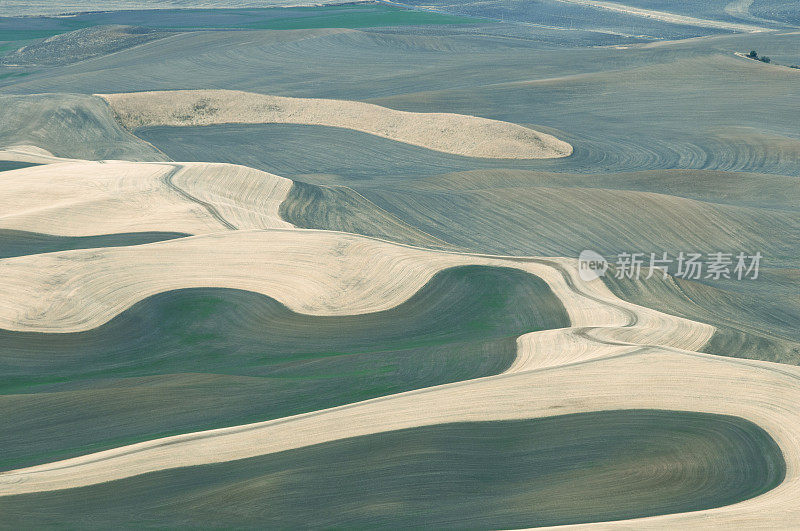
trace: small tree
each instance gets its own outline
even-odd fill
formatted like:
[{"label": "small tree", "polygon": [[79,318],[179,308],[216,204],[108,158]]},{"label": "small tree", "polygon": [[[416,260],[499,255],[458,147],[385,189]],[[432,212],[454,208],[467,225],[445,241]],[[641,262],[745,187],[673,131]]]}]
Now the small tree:
[{"label": "small tree", "polygon": [[756,51],[754,50],[752,50],[748,55],[748,57],[755,59],[758,58],[758,55]]},{"label": "small tree", "polygon": [[759,59],[765,63],[770,63],[771,59],[768,57],[762,57]]}]

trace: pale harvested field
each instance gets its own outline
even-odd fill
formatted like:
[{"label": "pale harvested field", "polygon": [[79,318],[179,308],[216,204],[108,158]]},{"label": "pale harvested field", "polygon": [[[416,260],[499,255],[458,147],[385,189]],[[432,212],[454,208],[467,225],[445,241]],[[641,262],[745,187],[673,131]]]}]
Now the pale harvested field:
[{"label": "pale harvested field", "polygon": [[[613,296],[599,280],[583,286],[574,270],[574,260],[507,258],[425,250],[343,233],[312,230],[262,230],[217,233],[133,247],[72,251],[10,258],[0,262],[0,272],[10,281],[0,289],[5,302],[0,307],[0,327],[10,330],[27,331],[72,332],[98,327],[142,299],[164,291],[195,287],[233,288],[257,292],[277,299],[293,311],[313,315],[352,315],[394,308],[415,293],[440,269],[462,265],[493,265],[519,268],[545,280],[567,308],[572,326],[620,326],[625,340],[629,339],[628,325],[649,329],[648,340],[682,348],[699,348],[709,339],[714,328],[625,303]],[[569,286],[581,285],[580,293]],[[633,320],[634,308],[639,316]]]},{"label": "pale harvested field", "polygon": [[0,198],[0,228],[21,230],[64,236],[81,236],[127,232],[166,231],[200,234],[235,228],[288,228],[292,225],[279,218],[278,209],[291,188],[290,180],[242,166],[198,163],[174,164],[165,163],[97,162],[60,162],[56,160],[49,164],[0,173],[0,184],[4,192]]},{"label": "pale harvested field", "polygon": [[191,126],[233,123],[280,123],[331,126],[354,130],[442,152],[471,157],[519,159],[544,159],[566,157],[572,153],[572,146],[550,135],[511,123],[472,116],[447,113],[419,113],[400,111],[362,102],[313,98],[293,98],[227,90],[179,90],[99,95],[109,103],[123,125],[131,130],[143,127],[160,126]]}]

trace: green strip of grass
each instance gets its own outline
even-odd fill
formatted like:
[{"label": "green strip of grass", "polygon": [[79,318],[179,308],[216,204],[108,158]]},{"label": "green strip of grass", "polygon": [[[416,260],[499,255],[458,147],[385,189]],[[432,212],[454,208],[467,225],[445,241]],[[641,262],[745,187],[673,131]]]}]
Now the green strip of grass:
[{"label": "green strip of grass", "polygon": [[[6,229],[0,229],[0,259],[28,255],[78,249],[139,245],[188,236],[186,233],[166,232],[137,232],[78,237],[69,237]],[[2,161],[0,165],[0,171],[21,168],[36,165],[30,163],[12,162]]]},{"label": "green strip of grass", "polygon": [[59,29],[49,30],[37,30],[15,29],[0,29],[0,40],[5,42],[12,41],[32,40],[46,38],[56,34],[65,32],[71,30],[67,29],[63,30]]},{"label": "green strip of grass", "polygon": [[0,73],[0,81],[17,78],[24,77],[31,74],[33,72],[7,72],[5,73]]},{"label": "green strip of grass", "polygon": [[42,39],[75,30],[105,24],[128,24],[169,31],[184,31],[222,29],[273,29],[278,30],[301,29],[376,27],[407,25],[430,25],[487,23],[486,20],[413,10],[378,4],[354,4],[350,5],[290,8],[272,8],[241,10],[188,10],[180,11],[166,10],[163,17],[143,17],[139,11],[125,17],[119,13],[107,13],[85,14],[68,19],[53,18],[37,20],[37,27],[26,28],[30,23],[23,19],[0,19],[0,54],[7,42],[12,48],[23,44],[13,41],[28,41]]}]

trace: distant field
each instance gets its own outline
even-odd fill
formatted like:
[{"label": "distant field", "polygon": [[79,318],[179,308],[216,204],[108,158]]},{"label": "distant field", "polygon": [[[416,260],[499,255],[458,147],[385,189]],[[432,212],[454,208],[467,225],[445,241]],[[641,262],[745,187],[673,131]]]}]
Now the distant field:
[{"label": "distant field", "polygon": [[768,18],[794,25],[800,25],[800,10],[795,2],[784,0],[755,0],[750,9],[753,14],[760,17]]},{"label": "distant field", "polygon": [[738,23],[759,23],[770,25],[773,21],[753,16],[751,12],[755,6],[753,1],[717,0],[706,0],[699,2],[695,0],[613,0],[615,3],[630,7],[656,11],[708,20]]},{"label": "distant field", "polygon": [[477,18],[411,10],[380,4],[357,4],[311,7],[213,10],[191,9],[153,10],[85,13],[70,17],[18,17],[0,18],[0,47],[3,41],[18,41],[44,38],[54,35],[97,25],[124,24],[164,30],[182,31],[214,29],[273,29],[352,28],[409,25],[473,24],[488,22]]},{"label": "distant field", "polygon": [[449,24],[467,24],[482,23],[486,21],[474,18],[400,9],[382,5],[354,6],[336,6],[312,8],[300,8],[293,10],[291,15],[249,23],[241,26],[250,29],[296,29],[319,28],[351,28],[408,25]]},{"label": "distant field", "polygon": [[490,0],[478,2],[453,2],[449,0],[402,0],[396,4],[418,7],[422,9],[435,9],[440,12],[455,15],[467,15],[526,25],[530,25],[535,32],[540,28],[560,28],[564,30],[584,30],[593,32],[599,35],[618,35],[634,41],[646,41],[666,39],[679,39],[719,33],[726,30],[712,27],[700,27],[596,8],[592,6],[558,0],[540,0],[533,2],[526,0]]},{"label": "distant field", "polygon": [[[255,0],[65,0],[57,2],[50,0],[4,0],[0,6],[0,14],[4,16],[57,15],[76,13],[107,11],[157,9],[184,9],[188,8],[199,9],[263,7],[266,2]],[[314,0],[305,2],[301,0],[270,0],[269,5],[274,7],[307,5],[312,6],[326,4],[336,4],[341,2],[337,0]]]}]

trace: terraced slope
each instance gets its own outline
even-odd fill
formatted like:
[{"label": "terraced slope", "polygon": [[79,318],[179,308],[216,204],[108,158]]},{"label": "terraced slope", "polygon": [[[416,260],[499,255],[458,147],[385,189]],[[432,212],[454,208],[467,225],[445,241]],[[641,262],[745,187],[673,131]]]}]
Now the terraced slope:
[{"label": "terraced slope", "polygon": [[239,461],[159,472],[96,486],[57,492],[0,498],[0,508],[11,525],[58,525],[62,518],[82,527],[113,526],[360,527],[513,528],[613,520],[726,505],[761,494],[782,482],[786,467],[776,443],[759,427],[737,418],[686,412],[633,410],[588,413],[534,420],[451,423],[362,436]]},{"label": "terraced slope", "polygon": [[385,311],[354,316],[314,316],[295,313],[273,299],[249,292],[214,289],[174,290],[145,299],[98,328],[71,334],[48,334],[0,331],[0,425],[6,426],[0,444],[5,450],[0,466],[8,468],[168,434],[288,416],[449,382],[502,373],[515,360],[517,336],[539,330],[570,326],[566,310],[542,280],[518,270],[471,266],[441,271],[404,303]]}]

